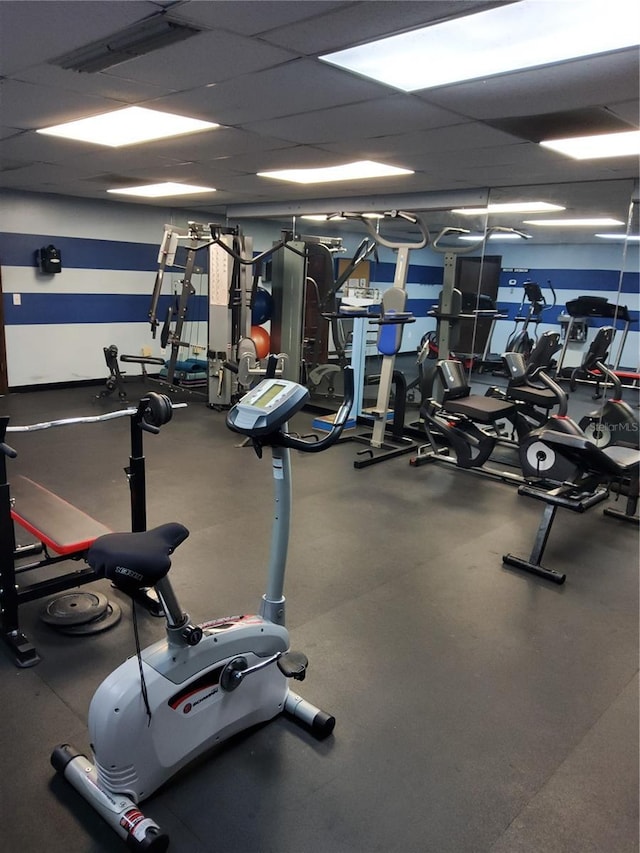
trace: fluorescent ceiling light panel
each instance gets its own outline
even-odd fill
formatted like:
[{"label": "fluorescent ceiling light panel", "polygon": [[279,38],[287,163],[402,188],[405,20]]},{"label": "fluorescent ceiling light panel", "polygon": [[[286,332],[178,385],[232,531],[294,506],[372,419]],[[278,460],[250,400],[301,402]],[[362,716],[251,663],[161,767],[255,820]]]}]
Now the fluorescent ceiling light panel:
[{"label": "fluorescent ceiling light panel", "polygon": [[622,242],[625,241],[631,241],[636,242],[640,241],[640,235],[628,235],[624,234],[604,233],[598,233],[595,235],[597,238],[613,240]]},{"label": "fluorescent ceiling light panel", "polygon": [[171,196],[177,196],[216,192],[215,188],[192,185],[170,182],[153,184],[121,188],[107,189],[108,193],[118,194],[142,197],[155,198]]},{"label": "fluorescent ceiling light panel", "polygon": [[463,215],[481,215],[491,213],[530,213],[565,210],[565,208],[559,205],[538,201],[532,202],[495,203],[491,204],[484,208],[466,208],[454,209],[450,212]]},{"label": "fluorescent ceiling light panel", "polygon": [[405,91],[414,91],[549,64],[634,46],[639,44],[636,0],[615,0],[604,5],[598,0],[547,3],[540,0],[521,0],[519,2],[484,11],[321,56],[321,60]]},{"label": "fluorescent ceiling light panel", "polygon": [[570,138],[540,141],[540,145],[578,160],[607,158],[612,157],[640,155],[640,131],[629,131]]},{"label": "fluorescent ceiling light panel", "polygon": [[[338,221],[346,221],[347,217],[339,215],[325,214],[318,214],[314,215],[302,215],[300,218],[304,220],[319,221],[329,221],[333,222]],[[377,213],[362,213],[361,216],[366,219],[382,219],[384,218],[383,214]]]},{"label": "fluorescent ceiling light panel", "polygon": [[38,130],[38,133],[103,145],[115,148],[165,138],[217,128],[219,124],[139,107],[129,107],[100,115]]},{"label": "fluorescent ceiling light panel", "polygon": [[258,176],[304,184],[321,183],[336,181],[351,180],[413,174],[412,170],[387,165],[371,161],[357,161],[336,166],[315,168],[289,169],[257,173]]},{"label": "fluorescent ceiling light panel", "polygon": [[[502,233],[496,233],[490,234],[488,239],[492,241],[515,240],[520,240],[529,238],[529,235],[525,238],[520,234],[504,232]],[[458,237],[460,240],[469,241],[475,241],[482,240],[484,236],[483,234],[477,234],[475,235],[466,235]]]},{"label": "fluorescent ceiling light panel", "polygon": [[606,217],[604,218],[587,218],[565,219],[531,220],[523,220],[525,224],[547,227],[582,227],[615,226],[621,226],[625,224],[621,221]]}]

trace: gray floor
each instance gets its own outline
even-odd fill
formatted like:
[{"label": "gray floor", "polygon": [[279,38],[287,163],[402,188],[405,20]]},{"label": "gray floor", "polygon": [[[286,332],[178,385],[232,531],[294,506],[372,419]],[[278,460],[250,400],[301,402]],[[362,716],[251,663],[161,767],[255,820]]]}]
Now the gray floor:
[{"label": "gray floor", "polygon": [[[599,507],[582,516],[560,510],[544,561],[569,575],[563,588],[503,567],[500,556],[508,551],[528,556],[542,507],[509,486],[442,466],[409,467],[407,456],[359,471],[351,467],[357,448],[347,442],[317,456],[294,455],[294,513],[287,588],[288,611],[293,647],[307,652],[311,667],[300,692],[338,718],[334,736],[320,744],[284,717],[233,740],[149,799],[144,810],[171,834],[173,853],[584,853],[638,853],[638,530],[603,516]],[[88,749],[85,721],[91,695],[102,679],[134,650],[129,603],[101,581],[93,586],[123,605],[124,618],[113,630],[88,638],[60,637],[38,618],[43,601],[21,607],[22,627],[43,654],[39,666],[21,671],[0,651],[0,692],[3,710],[0,732],[0,850],[93,853],[125,849],[113,833],[48,765],[51,747],[64,740]],[[173,559],[172,578],[180,599],[195,620],[254,610],[260,598],[268,549],[271,512],[270,468],[224,428],[224,416],[193,403],[146,444],[149,525],[178,519],[192,531]],[[128,529],[128,490],[123,470],[128,460],[128,422],[123,420],[10,436],[19,453],[9,472],[33,477],[111,527]],[[112,410],[118,401],[92,399],[93,388],[16,394],[0,399],[0,412],[10,413],[14,424]],[[162,636],[162,622],[142,612],[140,633],[145,644]]]}]

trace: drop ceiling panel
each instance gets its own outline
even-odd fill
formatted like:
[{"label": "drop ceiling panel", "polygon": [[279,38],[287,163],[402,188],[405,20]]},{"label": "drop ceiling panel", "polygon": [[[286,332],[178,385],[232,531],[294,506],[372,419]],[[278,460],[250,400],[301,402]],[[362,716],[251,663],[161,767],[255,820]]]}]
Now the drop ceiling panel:
[{"label": "drop ceiling panel", "polygon": [[352,1],[342,0],[306,0],[296,3],[289,0],[276,0],[276,2],[264,2],[264,0],[216,0],[216,2],[190,2],[182,4],[171,10],[171,18],[186,23],[193,23],[247,35],[269,32],[304,19],[313,19],[331,15],[341,7],[352,5]]},{"label": "drop ceiling panel", "polygon": [[396,178],[372,181],[341,182],[332,186],[322,184],[310,185],[297,185],[265,178],[255,178],[250,175],[227,175],[214,182],[217,190],[216,203],[223,199],[231,203],[278,201],[285,203],[292,200],[303,200],[308,198],[331,199],[340,196],[348,197],[384,193],[404,193],[411,190],[410,184]]},{"label": "drop ceiling panel", "polygon": [[141,145],[128,146],[117,149],[83,145],[83,156],[90,156],[107,164],[122,160],[126,161],[130,157],[137,158],[146,156],[160,156],[183,161],[207,161],[242,153],[293,147],[292,142],[266,137],[261,139],[254,134],[234,128],[221,127],[197,133],[163,140],[157,140]]},{"label": "drop ceiling panel", "polygon": [[[423,154],[431,159],[440,153],[457,152],[487,148],[495,149],[503,145],[508,146],[520,144],[521,140],[516,139],[508,134],[477,122],[462,122],[454,126],[407,133],[395,133],[374,138],[362,139],[357,146],[361,156],[367,159],[385,159],[394,155],[409,157]],[[334,142],[322,144],[322,148],[344,154],[355,150],[354,140],[340,139]]]},{"label": "drop ceiling panel", "polygon": [[99,96],[126,104],[138,104],[176,90],[179,87],[172,85],[173,81],[169,80],[158,86],[138,80],[119,78],[105,72],[91,73],[82,73],[47,64],[41,64],[22,71],[15,75],[15,79],[53,89]]},{"label": "drop ceiling panel", "polygon": [[147,106],[169,110],[185,109],[192,115],[226,124],[236,125],[372,99],[386,93],[386,88],[327,67],[319,68],[317,63],[305,59],[301,59],[259,73],[242,76],[216,86],[165,97],[152,102]]},{"label": "drop ceiling panel", "polygon": [[613,101],[639,100],[640,92],[638,66],[639,56],[637,50],[627,50],[605,56],[597,56],[586,59],[464,83],[423,91],[415,94],[430,103],[480,119],[540,114],[600,105]]},{"label": "drop ceiling panel", "polygon": [[[532,165],[528,171],[527,176],[532,185],[554,180],[560,185],[567,182],[575,182],[579,181],[594,182],[592,191],[597,192],[597,182],[603,180],[609,180],[616,177],[623,178],[628,177],[628,172],[617,171],[605,166],[592,166],[576,161],[571,162],[559,162],[552,166],[543,167]],[[523,170],[520,164],[488,164],[469,168],[462,164],[458,167],[457,173],[462,180],[473,180],[474,176],[484,178],[486,186],[493,187],[498,187],[518,184],[522,182]]]},{"label": "drop ceiling panel", "polygon": [[460,117],[441,108],[428,105],[408,95],[397,94],[386,98],[373,100],[362,103],[350,104],[278,119],[246,124],[245,127],[257,133],[265,133],[303,143],[318,144],[340,140],[352,141],[386,134],[392,129],[400,125],[409,133],[416,130],[461,123]]},{"label": "drop ceiling panel", "polygon": [[607,108],[615,115],[627,122],[636,127],[640,126],[640,99],[633,99],[625,102],[609,104]]},{"label": "drop ceiling panel", "polygon": [[0,99],[2,106],[2,119],[5,124],[24,129],[35,129],[119,108],[122,104],[101,97],[58,89],[53,89],[9,79],[0,81]]},{"label": "drop ceiling panel", "polygon": [[[334,153],[311,146],[295,146],[289,148],[243,154],[228,157],[224,162],[232,169],[250,174],[260,171],[267,171],[290,168],[312,168],[335,165],[343,160]],[[293,183],[287,186],[294,187]]]},{"label": "drop ceiling panel", "polygon": [[[18,187],[33,191],[44,192],[52,191],[52,187],[65,188],[69,182],[77,181],[83,170],[58,164],[40,163],[35,163],[28,166],[2,173],[2,185],[8,187]],[[89,177],[91,172],[86,172],[84,176]]]},{"label": "drop ceiling panel", "polygon": [[67,0],[57,0],[53,2],[34,2],[30,0],[0,2],[0,74],[5,75],[15,73],[30,66],[39,64],[113,33],[160,10],[154,2],[137,2],[133,0],[110,0],[106,2],[93,2],[89,5]]},{"label": "drop ceiling panel", "polygon": [[174,90],[190,89],[211,84],[284,63],[296,57],[291,52],[229,32],[204,32],[178,43],[128,61],[107,70],[105,74],[116,78],[129,79],[162,87],[169,92],[168,85]]}]

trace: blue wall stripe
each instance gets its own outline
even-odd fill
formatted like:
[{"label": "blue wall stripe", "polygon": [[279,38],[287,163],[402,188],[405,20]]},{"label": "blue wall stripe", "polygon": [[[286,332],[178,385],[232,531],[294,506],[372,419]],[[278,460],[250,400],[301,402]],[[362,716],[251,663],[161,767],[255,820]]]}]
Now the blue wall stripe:
[{"label": "blue wall stripe", "polygon": [[[618,270],[568,269],[529,269],[526,274],[502,270],[500,276],[499,287],[510,287],[509,280],[516,279],[518,283],[515,288],[521,286],[524,281],[535,281],[544,289],[548,288],[548,281],[556,292],[565,289],[581,291],[587,293],[591,291],[613,292],[617,293],[620,280],[620,274]],[[622,292],[631,293],[638,293],[640,281],[640,273],[634,272],[625,272],[622,277]],[[521,292],[516,298],[521,298]]]},{"label": "blue wall stripe", "polygon": [[[150,296],[137,294],[77,294],[55,293],[21,293],[21,306],[13,305],[13,294],[4,294],[3,302],[6,325],[78,324],[101,323],[135,323],[146,322],[150,304]],[[195,295],[190,297],[186,322],[206,322],[208,314],[208,297]],[[407,309],[417,317],[426,317],[429,310],[436,307],[437,303],[433,298],[407,298]],[[512,321],[519,312],[519,303],[498,300],[497,306],[501,312],[506,313]],[[159,298],[157,317],[162,324],[170,305],[176,298],[168,294]],[[543,312],[543,323],[557,323],[557,317],[564,309],[564,304],[559,300],[557,305]],[[590,317],[590,325],[607,325],[607,321]],[[640,311],[629,311],[635,325],[638,321]]]},{"label": "blue wall stripe", "polygon": [[[37,267],[36,252],[42,247],[52,244],[60,251],[63,271],[67,268],[94,270],[123,270],[156,272],[159,245],[87,238],[74,238],[45,235],[19,234],[0,232],[0,263],[4,266]],[[196,263],[207,268],[206,250],[198,250],[196,257]]]},{"label": "blue wall stripe", "polygon": [[[13,305],[12,294],[4,294],[3,301],[6,326],[25,325],[115,323],[134,323],[147,322],[150,303],[150,296],[133,294],[129,295],[89,294],[22,293],[20,306]],[[186,322],[206,321],[208,314],[208,299],[203,296],[194,296],[190,298]],[[160,297],[157,316],[161,324],[166,316],[173,297],[168,295]]]}]

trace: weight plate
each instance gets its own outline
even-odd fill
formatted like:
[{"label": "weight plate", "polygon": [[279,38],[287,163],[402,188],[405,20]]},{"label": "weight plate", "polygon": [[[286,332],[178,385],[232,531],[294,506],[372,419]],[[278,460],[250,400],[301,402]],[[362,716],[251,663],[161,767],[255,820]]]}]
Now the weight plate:
[{"label": "weight plate", "polygon": [[105,612],[100,616],[86,623],[78,625],[71,625],[57,626],[58,631],[63,634],[69,636],[87,636],[99,633],[109,629],[114,626],[120,621],[122,614],[120,606],[114,602],[108,602]]},{"label": "weight plate", "polygon": [[169,422],[172,417],[172,407],[170,399],[165,395],[154,392],[149,392],[147,396],[147,404],[144,415],[147,421],[153,425],[159,427]]},{"label": "weight plate", "polygon": [[83,591],[65,593],[48,601],[40,614],[42,621],[55,627],[81,625],[101,616],[105,613],[108,605],[108,598],[100,593]]}]

